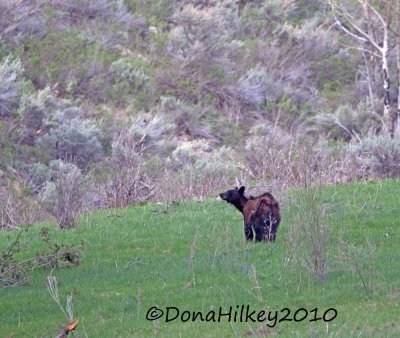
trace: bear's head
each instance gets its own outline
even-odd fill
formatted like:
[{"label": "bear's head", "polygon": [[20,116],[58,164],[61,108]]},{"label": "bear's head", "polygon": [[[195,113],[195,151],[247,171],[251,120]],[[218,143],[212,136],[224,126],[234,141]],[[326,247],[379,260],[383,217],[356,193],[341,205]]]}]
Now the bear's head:
[{"label": "bear's head", "polygon": [[239,187],[241,188],[236,187],[235,189],[229,190],[223,193],[218,194],[221,198],[221,199],[233,204],[234,204],[240,201],[244,194],[245,187],[243,186]]}]

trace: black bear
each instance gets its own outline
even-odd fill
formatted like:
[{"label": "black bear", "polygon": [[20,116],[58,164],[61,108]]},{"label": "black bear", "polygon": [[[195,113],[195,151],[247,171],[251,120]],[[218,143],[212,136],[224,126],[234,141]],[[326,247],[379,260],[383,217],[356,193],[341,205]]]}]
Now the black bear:
[{"label": "black bear", "polygon": [[250,196],[248,199],[244,194],[245,187],[241,186],[240,188],[236,187],[235,189],[220,193],[220,198],[234,205],[244,216],[244,232],[247,240],[253,240],[253,233],[254,231],[256,241],[274,241],[276,237],[276,233],[280,223],[281,219],[279,205],[273,196],[269,192],[256,197]]}]

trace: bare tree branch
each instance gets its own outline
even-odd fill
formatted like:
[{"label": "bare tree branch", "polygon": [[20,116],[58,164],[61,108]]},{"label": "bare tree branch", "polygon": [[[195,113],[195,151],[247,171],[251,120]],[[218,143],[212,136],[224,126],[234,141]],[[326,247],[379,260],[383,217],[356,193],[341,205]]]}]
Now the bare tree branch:
[{"label": "bare tree branch", "polygon": [[346,26],[341,23],[338,18],[334,15],[334,16],[336,23],[339,27],[341,29],[347,34],[354,38],[359,40],[363,42],[366,42],[370,40],[363,37],[357,35],[353,33],[349,30],[348,30]]}]

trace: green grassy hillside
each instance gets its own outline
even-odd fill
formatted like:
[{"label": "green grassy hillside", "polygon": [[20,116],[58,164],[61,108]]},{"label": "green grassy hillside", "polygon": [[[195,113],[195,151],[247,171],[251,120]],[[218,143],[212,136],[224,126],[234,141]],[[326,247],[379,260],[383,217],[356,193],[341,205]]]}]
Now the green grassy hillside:
[{"label": "green grassy hillside", "polygon": [[[241,215],[231,206],[222,201],[188,202],[170,205],[145,204],[119,210],[106,210],[82,217],[78,227],[69,231],[52,230],[52,235],[62,242],[72,244],[84,243],[84,258],[78,267],[55,270],[35,270],[28,285],[0,290],[0,337],[54,337],[68,321],[46,289],[46,277],[50,274],[58,278],[61,303],[65,305],[67,294],[74,293],[74,318],[80,320],[75,335],[79,337],[212,337],[259,336],[398,337],[400,332],[399,318],[400,314],[400,181],[388,181],[326,187],[317,199],[320,220],[331,232],[326,258],[328,270],[325,281],[318,281],[313,274],[303,268],[289,239],[309,205],[302,192],[283,193],[277,197],[281,202],[283,219],[275,244],[244,243]],[[146,321],[146,313],[154,306],[167,312],[167,307],[176,307],[180,312],[178,319],[167,322],[165,317],[155,321]],[[254,320],[263,309],[271,320],[260,322],[240,322],[240,311],[243,306],[257,312],[251,316]],[[279,320],[287,313],[290,309],[289,320],[295,316],[298,321],[275,322],[271,316],[277,311]],[[201,311],[207,320],[201,321],[199,314],[195,321],[185,311]],[[6,232],[0,234],[0,250],[7,245]],[[232,306],[231,323],[227,315],[218,318],[218,312],[227,313]],[[177,310],[170,308],[169,319],[175,317]],[[41,226],[36,224],[32,231],[38,231]]]}]

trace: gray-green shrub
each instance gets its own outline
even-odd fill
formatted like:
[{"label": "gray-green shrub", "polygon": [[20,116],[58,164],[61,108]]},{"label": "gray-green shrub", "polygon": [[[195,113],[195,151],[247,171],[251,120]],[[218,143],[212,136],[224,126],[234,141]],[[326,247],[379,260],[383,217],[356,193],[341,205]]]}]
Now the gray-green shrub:
[{"label": "gray-green shrub", "polygon": [[2,61],[0,61],[0,117],[8,116],[12,115],[15,109],[19,106],[23,88],[26,83],[23,77],[24,69],[21,62],[18,58],[14,58],[14,59],[9,56]]},{"label": "gray-green shrub", "polygon": [[157,180],[157,197],[165,201],[170,202],[177,199],[203,198],[207,196],[216,196],[224,188],[235,183],[235,177],[240,176],[242,166],[235,151],[228,147],[221,147],[213,151],[205,146],[200,142],[192,142],[177,148],[166,162],[166,170],[163,175],[160,175]]},{"label": "gray-green shrub", "polygon": [[89,120],[81,120],[74,118],[73,119],[65,121],[57,127],[52,129],[37,141],[37,145],[52,159],[73,159],[79,166],[84,167],[90,163],[101,159],[103,155],[103,147],[100,141],[100,130],[94,122]]},{"label": "gray-green shrub", "polygon": [[365,137],[360,143],[348,147],[355,155],[358,163],[363,170],[374,178],[400,178],[400,139],[396,138],[392,139],[387,136],[380,135],[376,136]]},{"label": "gray-green shrub", "polygon": [[31,92],[22,96],[20,106],[18,110],[18,114],[20,117],[20,123],[19,138],[20,142],[30,145],[34,145],[37,139],[44,135],[53,128],[59,127],[63,122],[77,117],[83,115],[82,109],[81,109],[74,105],[69,100],[57,98],[52,89],[48,86],[36,92]]},{"label": "gray-green shrub", "polygon": [[154,189],[153,182],[146,172],[146,160],[144,154],[144,149],[137,146],[135,136],[130,131],[125,129],[118,135],[114,139],[112,143],[112,153],[110,158],[106,161],[108,170],[105,182],[102,186],[102,193],[105,197],[106,207],[120,208],[141,201],[147,200],[153,195]]},{"label": "gray-green shrub", "polygon": [[79,168],[75,164],[64,162],[60,160],[57,160],[50,162],[49,167],[52,174],[52,178],[46,182],[39,194],[39,199],[50,213],[57,219],[57,226],[60,228],[70,228],[74,226],[77,213],[81,211],[84,197],[88,181],[88,178],[84,176]]}]

